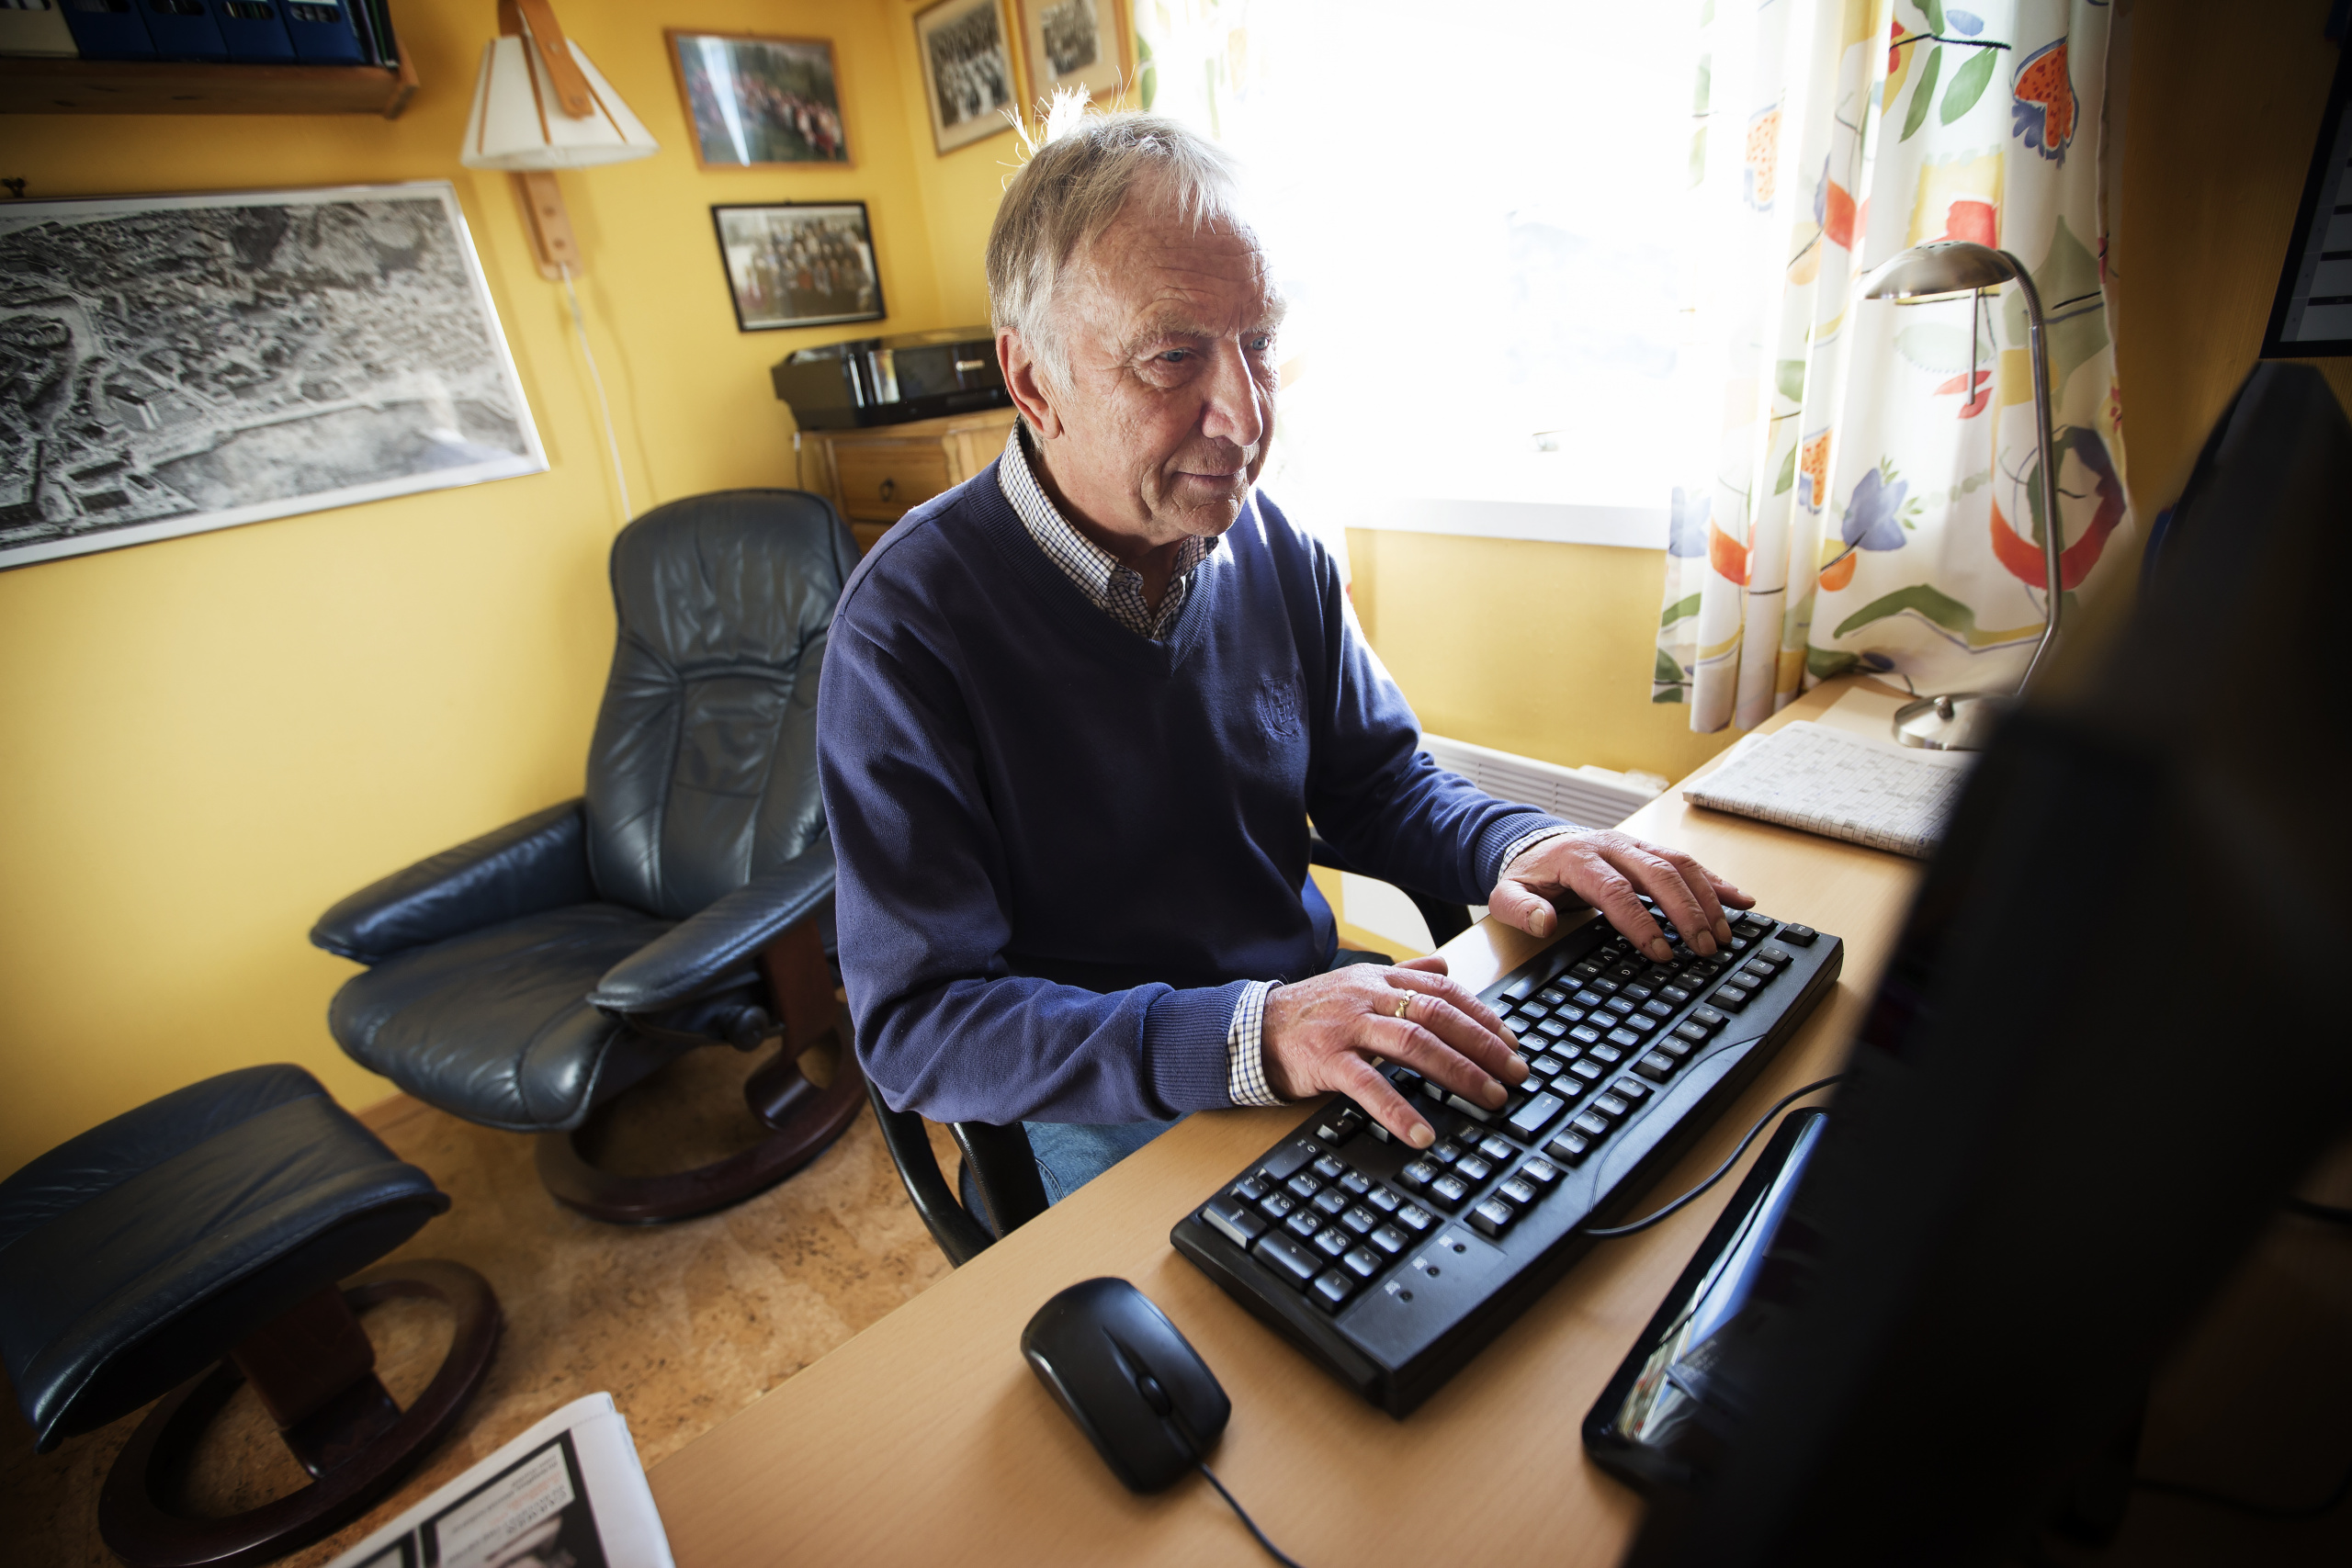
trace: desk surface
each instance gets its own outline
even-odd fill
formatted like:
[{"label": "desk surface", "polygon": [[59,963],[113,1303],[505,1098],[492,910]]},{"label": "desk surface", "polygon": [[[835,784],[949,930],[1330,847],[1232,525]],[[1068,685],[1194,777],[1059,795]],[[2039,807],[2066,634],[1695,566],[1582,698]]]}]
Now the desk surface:
[{"label": "desk surface", "polygon": [[[1127,1494],[1036,1381],[1017,1349],[1021,1329],[1040,1303],[1069,1283],[1103,1274],[1125,1276],[1159,1304],[1200,1351],[1234,1399],[1234,1416],[1212,1462],[1276,1544],[1306,1562],[1435,1562],[1457,1558],[1467,1529],[1484,1561],[1614,1563],[1640,1517],[1635,1498],[1584,1459],[1579,1422],[1736,1184],[1731,1180],[1649,1234],[1600,1247],[1414,1416],[1400,1423],[1364,1404],[1277,1338],[1169,1247],[1171,1224],[1300,1118],[1296,1107],[1197,1115],[651,1471],[650,1482],[680,1568],[744,1568],[779,1562],[1227,1562],[1253,1561],[1257,1550],[1223,1503],[1198,1479],[1150,1498]],[[1675,789],[1624,823],[1627,831],[1689,851],[1758,898],[1762,910],[1842,936],[1847,944],[1841,985],[1656,1192],[1668,1197],[1704,1177],[1777,1097],[1837,1067],[1898,931],[1918,864],[1895,856],[1685,806]],[[1488,920],[1445,947],[1455,976],[1475,990],[1539,945]],[[1773,721],[1818,716],[1843,684],[1811,693]]]}]

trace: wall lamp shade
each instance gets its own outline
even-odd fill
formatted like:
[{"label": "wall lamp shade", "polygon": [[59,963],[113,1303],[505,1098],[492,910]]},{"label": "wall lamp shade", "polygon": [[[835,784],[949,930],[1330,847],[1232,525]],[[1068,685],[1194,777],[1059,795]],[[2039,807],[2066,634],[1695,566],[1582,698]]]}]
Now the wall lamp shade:
[{"label": "wall lamp shade", "polygon": [[584,83],[590,112],[576,118],[566,111],[555,72],[548,70],[544,52],[529,36],[504,36],[491,40],[484,51],[460,161],[465,166],[520,173],[581,168],[648,157],[659,151],[659,145],[576,44],[563,39],[560,45]]},{"label": "wall lamp shade", "polygon": [[[2063,525],[2060,513],[2044,312],[2029,269],[2011,254],[1970,242],[1936,242],[1911,247],[1871,272],[1862,282],[1862,298],[1911,305],[1970,295],[2014,282],[2022,297],[2028,325],[2044,555],[2045,626],[2015,693],[1962,693],[1923,698],[1898,708],[1893,724],[1896,739],[1905,745],[1937,750],[1971,750],[1983,749],[1998,719],[2014,707],[2044,663],[2059,631],[2064,602],[2062,562]],[[1976,328],[1971,317],[1972,386]]]}]

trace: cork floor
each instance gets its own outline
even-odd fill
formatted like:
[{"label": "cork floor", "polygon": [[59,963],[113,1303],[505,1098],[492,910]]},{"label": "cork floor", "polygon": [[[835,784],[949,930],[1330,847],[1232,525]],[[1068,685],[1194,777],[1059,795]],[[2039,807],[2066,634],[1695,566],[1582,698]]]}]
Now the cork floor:
[{"label": "cork floor", "polygon": [[[453,1258],[481,1271],[499,1296],[506,1325],[489,1375],[455,1430],[387,1500],[334,1536],[281,1561],[297,1568],[321,1564],[550,1412],[583,1393],[610,1392],[628,1420],[645,1464],[655,1463],[944,1276],[949,1268],[910,1206],[868,1111],[818,1160],[771,1191],[722,1213],[662,1226],[621,1227],[594,1223],[559,1208],[537,1183],[530,1138],[476,1127],[408,1100],[371,1109],[364,1117],[400,1156],[427,1171],[454,1204],[391,1257]],[[38,1456],[11,1389],[0,1415],[0,1558],[11,1564],[116,1568],[96,1530],[96,1504],[105,1474],[139,1420],[137,1414]],[[733,1089],[756,1059],[711,1049],[692,1054],[633,1093],[598,1160],[624,1173],[687,1168],[753,1142],[757,1130]],[[294,1490],[305,1481],[248,1389],[241,1389],[208,1433],[182,1508],[198,1515],[228,1514]],[[423,1388],[451,1337],[448,1315],[434,1303],[392,1302],[365,1314],[384,1383],[404,1405]],[[944,1168],[954,1176],[954,1145],[934,1128]]]}]

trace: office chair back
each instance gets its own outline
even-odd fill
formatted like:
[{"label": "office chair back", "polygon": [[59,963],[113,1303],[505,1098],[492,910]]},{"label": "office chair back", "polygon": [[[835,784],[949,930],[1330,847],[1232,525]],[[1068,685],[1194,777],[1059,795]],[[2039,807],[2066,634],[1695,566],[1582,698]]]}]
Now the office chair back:
[{"label": "office chair back", "polygon": [[[601,897],[668,919],[684,919],[805,850],[824,829],[814,735],[820,672],[831,615],[856,559],[854,545],[820,499],[792,491],[721,491],[665,504],[636,519],[616,538],[610,570],[619,625],[615,658],[588,757],[585,815],[590,868]],[[778,527],[799,512],[810,525]]]}]

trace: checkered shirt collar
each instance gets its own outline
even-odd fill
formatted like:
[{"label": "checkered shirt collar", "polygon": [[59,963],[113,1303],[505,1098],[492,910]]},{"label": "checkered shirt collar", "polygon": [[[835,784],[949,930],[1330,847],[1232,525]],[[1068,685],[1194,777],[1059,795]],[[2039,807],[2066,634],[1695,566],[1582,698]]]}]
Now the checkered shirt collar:
[{"label": "checkered shirt collar", "polygon": [[1218,548],[1219,537],[1188,536],[1180,544],[1170,581],[1156,613],[1144,603],[1141,577],[1071,526],[1043,491],[1029,462],[1023,423],[1016,421],[998,470],[999,488],[1044,553],[1097,607],[1126,629],[1156,641],[1164,638],[1187,602],[1197,567]]}]

